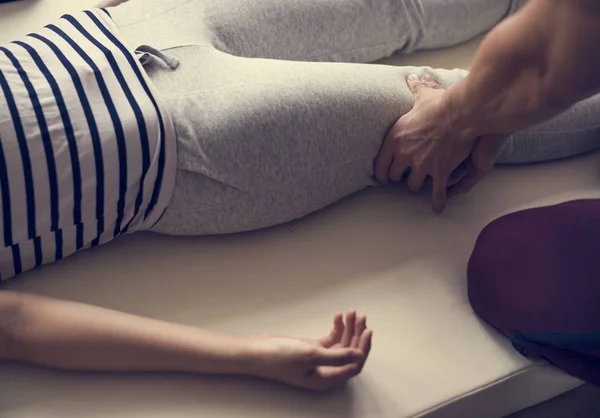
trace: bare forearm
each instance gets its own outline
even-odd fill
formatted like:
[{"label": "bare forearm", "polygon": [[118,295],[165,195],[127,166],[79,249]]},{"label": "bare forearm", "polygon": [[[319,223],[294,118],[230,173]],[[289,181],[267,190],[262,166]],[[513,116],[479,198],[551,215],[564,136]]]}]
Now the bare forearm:
[{"label": "bare forearm", "polygon": [[[600,91],[597,74],[600,69],[600,36],[596,28],[600,21],[600,8],[594,0],[532,0],[521,12],[503,22],[486,37],[474,61],[470,75],[448,91],[447,99],[450,121],[467,132],[463,135],[474,137],[488,134],[509,133],[526,128],[557,115],[573,104]],[[589,49],[594,47],[598,52]]]},{"label": "bare forearm", "polygon": [[[73,370],[100,371],[168,371],[219,374],[248,374],[252,360],[245,338],[219,334],[195,328],[148,319],[78,303],[48,299],[19,293],[20,306],[8,333],[7,358],[47,366]],[[13,297],[16,295],[3,292],[3,297]]]}]

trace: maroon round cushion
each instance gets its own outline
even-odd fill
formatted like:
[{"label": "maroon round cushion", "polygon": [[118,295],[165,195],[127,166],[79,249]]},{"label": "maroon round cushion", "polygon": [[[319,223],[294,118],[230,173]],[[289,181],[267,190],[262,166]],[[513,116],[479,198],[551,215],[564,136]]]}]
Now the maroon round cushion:
[{"label": "maroon round cushion", "polygon": [[468,265],[469,300],[476,313],[511,338],[515,348],[525,355],[544,357],[562,369],[589,382],[600,384],[600,200],[579,200],[552,206],[521,211],[500,218],[486,227],[479,237]]}]

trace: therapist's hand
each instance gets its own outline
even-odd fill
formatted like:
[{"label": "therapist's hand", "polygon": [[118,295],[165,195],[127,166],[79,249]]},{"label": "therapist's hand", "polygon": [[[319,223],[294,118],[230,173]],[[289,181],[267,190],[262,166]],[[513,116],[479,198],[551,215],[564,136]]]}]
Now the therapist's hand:
[{"label": "therapist's hand", "polygon": [[460,132],[450,123],[450,110],[447,106],[447,91],[429,76],[421,77],[409,76],[407,84],[415,96],[414,108],[401,118],[391,129],[385,139],[374,166],[375,177],[383,184],[402,181],[406,170],[411,169],[406,185],[415,192],[421,189],[426,179],[430,176],[433,186],[433,210],[437,213],[441,213],[446,205],[449,185],[457,173],[463,171],[457,184],[451,187],[454,194],[470,190],[491,168],[506,137],[497,137],[471,138]]},{"label": "therapist's hand", "polygon": [[461,166],[461,179],[453,184],[449,184],[448,196],[451,197],[468,192],[474,187],[492,170],[497,159],[506,141],[511,135],[501,134],[503,135],[489,135],[481,138],[477,141],[471,154]]}]

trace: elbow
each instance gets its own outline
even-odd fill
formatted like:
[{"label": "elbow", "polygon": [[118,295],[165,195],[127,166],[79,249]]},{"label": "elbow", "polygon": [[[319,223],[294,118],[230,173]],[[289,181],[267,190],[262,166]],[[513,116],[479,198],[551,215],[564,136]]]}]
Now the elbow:
[{"label": "elbow", "polygon": [[23,314],[25,302],[25,296],[21,293],[6,291],[0,291],[0,359],[11,360],[17,359],[19,350],[18,349],[17,338],[18,332]]}]

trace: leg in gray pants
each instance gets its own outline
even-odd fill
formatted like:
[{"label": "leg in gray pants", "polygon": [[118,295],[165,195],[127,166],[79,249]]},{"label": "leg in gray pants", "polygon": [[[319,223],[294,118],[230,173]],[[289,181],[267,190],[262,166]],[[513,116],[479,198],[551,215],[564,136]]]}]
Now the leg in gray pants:
[{"label": "leg in gray pants", "polygon": [[[371,165],[390,126],[412,107],[413,98],[404,81],[408,73],[430,73],[447,87],[466,76],[466,71],[359,64],[401,52],[452,45],[474,37],[491,28],[514,10],[520,1],[503,0],[251,0],[132,0],[110,12],[132,46],[150,44],[181,60],[181,67],[174,72],[154,64],[148,70],[171,110],[178,134],[179,171],[171,203],[155,232],[183,235],[222,234],[262,228],[297,219],[374,184]],[[564,158],[599,147],[600,99],[596,97],[580,104],[554,120],[513,137],[500,158],[500,163],[522,163]]]}]

